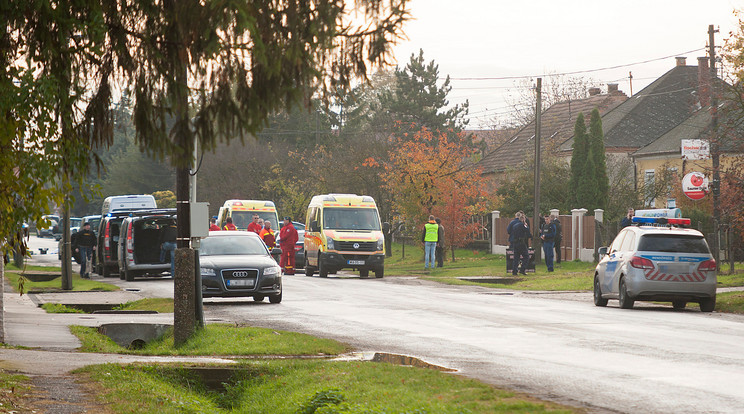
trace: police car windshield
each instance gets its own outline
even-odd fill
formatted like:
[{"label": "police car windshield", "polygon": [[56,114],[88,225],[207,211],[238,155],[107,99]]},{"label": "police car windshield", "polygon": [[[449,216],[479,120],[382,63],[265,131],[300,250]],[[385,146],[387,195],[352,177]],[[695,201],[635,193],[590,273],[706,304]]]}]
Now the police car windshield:
[{"label": "police car windshield", "polygon": [[641,237],[638,249],[640,251],[653,251],[675,253],[710,253],[707,244],[702,236],[663,234],[646,234]]},{"label": "police car windshield", "polygon": [[336,230],[360,230],[379,231],[380,227],[377,210],[369,208],[325,208],[323,218],[324,228]]},{"label": "police car windshield", "polygon": [[231,255],[268,255],[265,245],[258,237],[240,236],[235,236],[220,236],[208,237],[202,240],[199,252],[200,256]]}]

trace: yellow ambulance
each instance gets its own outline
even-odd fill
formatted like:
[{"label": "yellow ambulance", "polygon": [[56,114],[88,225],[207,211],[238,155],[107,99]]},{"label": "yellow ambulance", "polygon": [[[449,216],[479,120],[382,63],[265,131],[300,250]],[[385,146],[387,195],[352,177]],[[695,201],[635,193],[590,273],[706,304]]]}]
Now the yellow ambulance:
[{"label": "yellow ambulance", "polygon": [[248,226],[252,221],[253,215],[256,214],[265,221],[271,222],[271,229],[279,230],[279,222],[277,210],[273,201],[261,200],[239,200],[233,199],[227,200],[219,210],[217,221],[220,228],[224,228],[227,218],[231,217],[234,225],[240,230],[246,230]]},{"label": "yellow ambulance", "polygon": [[384,277],[384,239],[379,215],[375,201],[372,197],[352,194],[328,194],[314,196],[309,204],[306,217],[306,229],[304,242],[305,258],[305,274],[310,277],[317,271],[322,278],[341,269],[348,268],[359,270],[361,277],[368,277],[371,270],[378,279]]}]

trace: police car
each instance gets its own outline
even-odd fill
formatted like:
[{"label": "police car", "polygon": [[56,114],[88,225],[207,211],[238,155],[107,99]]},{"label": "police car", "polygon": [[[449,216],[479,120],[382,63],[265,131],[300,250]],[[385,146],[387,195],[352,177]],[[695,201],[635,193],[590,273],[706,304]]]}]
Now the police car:
[{"label": "police car", "polygon": [[716,301],[717,267],[702,233],[693,229],[675,227],[690,225],[690,219],[676,218],[633,217],[633,225],[626,227],[619,233],[610,246],[599,249],[600,261],[596,268],[594,278],[594,305],[605,307],[610,299],[618,299],[620,308],[627,309],[632,308],[636,300],[643,300],[671,302],[675,309],[683,309],[688,302],[698,302],[702,312],[710,312],[714,310]]}]

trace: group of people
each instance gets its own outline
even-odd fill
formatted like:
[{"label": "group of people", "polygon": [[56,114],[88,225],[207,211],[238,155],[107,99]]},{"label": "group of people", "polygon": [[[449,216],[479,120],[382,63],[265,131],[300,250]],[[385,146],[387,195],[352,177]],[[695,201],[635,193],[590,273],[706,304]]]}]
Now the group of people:
[{"label": "group of people", "polygon": [[424,226],[422,237],[422,242],[424,243],[425,253],[424,268],[425,270],[434,269],[436,261],[436,267],[443,267],[444,232],[444,228],[441,224],[441,219],[430,215],[428,221]]},{"label": "group of people", "polygon": [[[532,237],[529,220],[524,212],[520,211],[515,214],[514,219],[507,225],[507,232],[509,235],[509,245],[513,252],[513,259],[511,268],[513,276],[519,273],[525,275],[529,262],[529,256],[528,245],[529,241]],[[554,261],[559,264],[561,263],[561,252],[562,230],[560,221],[556,215],[546,215],[539,224],[540,232],[540,240],[542,244],[547,269],[550,273],[554,271]]]},{"label": "group of people", "polygon": [[[282,253],[280,259],[280,265],[284,274],[291,275],[295,275],[295,251],[294,247],[298,240],[299,236],[291,221],[291,217],[284,217],[284,222],[279,234],[279,242]],[[258,214],[254,214],[251,223],[250,222],[245,230],[258,234],[270,250],[276,247],[276,240],[272,226],[270,221],[261,219]],[[216,223],[216,217],[210,218],[210,231],[218,231],[222,230],[229,231],[235,231],[239,229],[233,223],[232,217],[225,218],[225,225],[221,229]]]}]

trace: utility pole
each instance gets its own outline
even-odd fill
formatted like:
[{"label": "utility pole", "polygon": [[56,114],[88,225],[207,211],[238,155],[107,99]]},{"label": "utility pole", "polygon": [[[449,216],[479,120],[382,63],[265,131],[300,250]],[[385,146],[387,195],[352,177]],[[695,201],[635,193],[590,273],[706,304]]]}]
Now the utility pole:
[{"label": "utility pole", "polygon": [[710,95],[711,113],[711,136],[709,144],[712,159],[713,187],[713,239],[712,248],[714,257],[718,266],[720,267],[720,161],[720,145],[718,134],[718,114],[717,79],[715,49],[715,33],[719,31],[714,29],[714,25],[709,25],[708,33],[709,37],[710,79],[709,91]]},{"label": "utility pole", "polygon": [[540,203],[540,177],[541,155],[541,78],[537,78],[536,93],[535,135],[535,158],[534,181],[534,188],[533,229],[533,247],[535,251],[534,256],[536,265],[541,259],[541,252],[539,245],[540,213],[539,207]]}]

